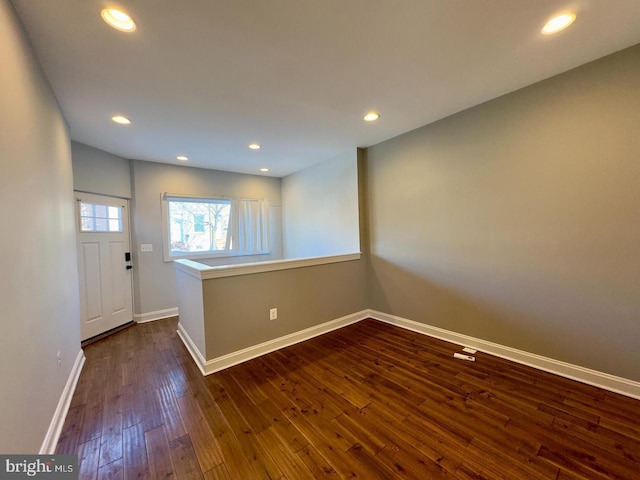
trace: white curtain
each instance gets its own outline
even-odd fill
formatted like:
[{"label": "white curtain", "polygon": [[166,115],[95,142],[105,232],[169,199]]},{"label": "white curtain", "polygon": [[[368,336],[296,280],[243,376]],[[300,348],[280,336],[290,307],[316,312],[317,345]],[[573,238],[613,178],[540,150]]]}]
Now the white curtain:
[{"label": "white curtain", "polygon": [[268,243],[268,221],[267,217],[268,205],[266,200],[252,199],[232,199],[229,227],[230,235],[230,249],[235,254],[245,254],[263,253],[268,252],[269,248]]}]

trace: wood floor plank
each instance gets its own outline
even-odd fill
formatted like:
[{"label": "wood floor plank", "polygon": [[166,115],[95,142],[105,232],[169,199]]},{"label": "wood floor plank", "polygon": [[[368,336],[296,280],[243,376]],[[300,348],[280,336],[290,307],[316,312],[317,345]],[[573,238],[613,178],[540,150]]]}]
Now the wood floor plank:
[{"label": "wood floor plank", "polygon": [[561,468],[559,472],[556,480],[591,480],[591,477],[586,477],[577,473],[565,470]]},{"label": "wood floor plank", "polygon": [[123,426],[122,411],[122,389],[120,379],[116,377],[108,378],[103,405],[101,445],[100,456],[100,465],[102,466],[123,458],[122,433]]},{"label": "wood floor plank", "polygon": [[[210,384],[214,384],[213,397],[231,428],[229,435],[234,435],[254,472],[255,478],[278,478],[282,477],[282,472],[278,466],[256,436],[257,433],[246,418],[256,418],[249,411],[243,412],[240,407],[244,403],[244,397],[238,399],[238,403],[230,396],[229,389],[230,385],[224,381],[225,377],[210,378]],[[264,423],[264,418],[261,414],[260,424]]]},{"label": "wood floor plank", "polygon": [[559,467],[562,472],[569,472],[582,478],[586,478],[592,480],[599,480],[615,478],[621,478],[619,477],[610,477],[593,470],[587,465],[580,460],[576,460],[572,455],[567,455],[565,452],[543,446],[539,453],[540,457]]},{"label": "wood floor plank", "polygon": [[234,480],[230,474],[225,464],[222,464],[206,472],[205,473],[203,478],[206,480]]},{"label": "wood floor plank", "polygon": [[[460,372],[442,363],[443,358],[436,361],[424,361],[417,357],[418,351],[404,351],[399,347],[390,346],[385,339],[373,339],[358,345],[358,351],[364,355],[370,355],[374,362],[386,362],[394,369],[399,369],[405,375],[423,382],[428,391],[436,390],[445,396],[453,393],[464,396],[475,389],[464,389],[464,382],[458,380],[454,375]],[[452,374],[448,376],[442,373],[447,371]]]},{"label": "wood floor plank", "polygon": [[[225,471],[233,478],[245,478],[266,479],[271,478],[268,468],[264,468],[264,459],[259,457],[251,457],[256,452],[251,445],[249,450],[244,450],[244,444],[248,443],[244,439],[242,444],[235,434],[229,430],[219,437],[221,447],[224,460]],[[277,472],[275,478],[279,478]]]},{"label": "wood floor plank", "polygon": [[598,446],[611,454],[631,459],[640,459],[640,441],[634,439],[602,426],[590,424],[587,428],[556,418],[552,424],[552,428],[564,436],[577,437],[584,441]]},{"label": "wood floor plank", "polygon": [[56,447],[56,454],[74,454],[77,450],[79,437],[85,410],[85,404],[79,404],[71,407],[68,411],[58,443]]},{"label": "wood floor plank", "polygon": [[628,409],[617,401],[607,401],[608,397],[603,400],[597,399],[591,399],[586,401],[567,398],[562,402],[571,408],[576,408],[589,413],[599,416],[601,420],[616,422],[629,426],[633,425],[636,412]]},{"label": "wood floor plank", "polygon": [[[452,473],[459,467],[463,453],[467,446],[471,442],[471,438],[461,439],[450,432],[434,429],[434,425],[427,421],[418,421],[411,415],[401,418],[394,418],[389,412],[374,405],[359,412],[358,423],[368,426],[369,430],[375,432],[382,442],[394,449],[399,449],[398,445],[404,445],[404,448],[411,447],[440,467],[434,467],[437,476],[441,468]],[[434,432],[441,433],[437,437],[432,438]]]},{"label": "wood floor plank", "polygon": [[[279,384],[283,387],[279,391],[291,400],[291,404],[297,407],[300,411],[304,411],[310,408],[327,408],[332,405],[334,416],[338,416],[346,409],[351,409],[355,408],[337,389],[333,389],[321,382],[314,376],[313,371],[314,366],[301,359],[304,365],[300,364],[299,368],[290,369],[286,371],[286,384]],[[269,389],[271,395],[280,396],[273,389]]]},{"label": "wood floor plank", "polygon": [[378,456],[374,455],[367,451],[359,444],[355,444],[352,448],[348,450],[347,454],[352,462],[356,463],[359,467],[361,469],[369,473],[367,478],[384,480],[391,478],[407,478],[399,472],[391,470],[385,462],[383,455]]},{"label": "wood floor plank", "polygon": [[557,402],[545,402],[540,404],[539,410],[552,416],[555,418],[559,418],[571,423],[587,428],[591,425],[597,425],[600,421],[600,417],[597,415],[591,414],[578,408],[574,408],[570,409]]},{"label": "wood floor plank", "polygon": [[122,386],[122,395],[121,399],[123,412],[122,416],[123,428],[128,428],[142,422],[144,412],[142,410],[139,406],[138,400],[139,384],[137,383],[133,383]]},{"label": "wood floor plank", "polygon": [[138,404],[142,410],[142,421],[145,432],[151,430],[163,425],[164,421],[162,412],[160,406],[156,388],[148,382],[144,382],[138,390]]},{"label": "wood floor plank", "polygon": [[527,440],[519,440],[505,433],[505,436],[495,435],[491,438],[475,438],[471,444],[465,449],[465,462],[469,463],[475,461],[476,464],[488,464],[485,460],[487,456],[498,461],[500,468],[513,478],[548,479],[554,480],[558,473],[559,468],[539,456],[539,452],[532,452],[526,444]]},{"label": "wood floor plank", "polygon": [[464,374],[459,374],[455,377],[483,388],[482,390],[470,393],[467,398],[479,403],[491,409],[502,413],[510,418],[521,417],[530,419],[534,418],[540,422],[544,422],[549,426],[552,424],[554,417],[540,409],[540,404],[538,399],[524,396],[515,396],[499,387],[492,387],[488,390],[485,380],[480,380],[470,375]]},{"label": "wood floor plank", "polygon": [[[306,370],[316,382],[322,383],[326,387],[327,383],[334,390],[357,408],[362,408],[369,404],[371,400],[358,386],[357,378],[355,379],[352,372],[339,372],[333,367],[333,363],[319,357],[316,351],[303,343],[295,346],[302,356],[317,357],[317,360],[307,365]],[[277,355],[281,352],[275,352]]]},{"label": "wood floor plank", "polygon": [[164,427],[169,442],[184,436],[187,432],[178,407],[174,393],[170,385],[167,383],[157,388],[155,392],[157,396],[158,404],[162,418],[162,424]]},{"label": "wood floor plank", "polygon": [[601,449],[596,446],[573,437],[571,443],[567,442],[560,442],[556,440],[549,440],[542,446],[538,455],[543,458],[548,459],[560,467],[565,467],[570,466],[572,470],[577,470],[578,472],[589,473],[595,478],[599,475],[605,478],[618,479],[631,479],[637,476],[639,470],[635,467],[630,467],[627,463],[611,457],[606,451]]},{"label": "wood floor plank", "polygon": [[203,472],[210,470],[224,461],[218,443],[210,430],[199,406],[188,394],[178,398],[177,401],[181,416],[188,431],[197,457],[201,468]]},{"label": "wood floor plank", "polygon": [[98,472],[100,448],[100,438],[95,438],[84,443],[79,444],[77,450],[79,466],[79,478],[86,480],[98,479]]},{"label": "wood floor plank", "polygon": [[638,422],[638,418],[636,417],[637,409],[637,400],[617,393],[603,390],[604,394],[604,398],[603,403],[619,411],[624,411],[630,416],[632,421]]},{"label": "wood floor plank", "polygon": [[[300,381],[299,378],[291,364],[286,362],[286,358],[280,355],[279,352],[273,352],[273,355],[267,355],[257,360],[265,365],[265,367],[274,372],[282,372],[282,375],[277,374],[270,377],[268,382],[260,387],[266,394],[275,393],[274,390],[283,394],[295,405],[301,409],[308,407],[313,403],[313,397],[320,389],[318,383],[312,386],[305,381]],[[316,383],[319,380],[313,377]]]},{"label": "wood floor plank", "polygon": [[460,442],[448,432],[444,431],[439,427],[421,418],[417,418],[411,415],[402,422],[402,428],[412,432],[408,441],[412,446],[434,462],[442,466],[447,472],[455,472],[460,466],[464,460],[464,452],[468,444]]},{"label": "wood floor plank", "polygon": [[123,430],[123,443],[124,473],[125,479],[151,479],[150,474],[144,432],[142,424],[137,424]]},{"label": "wood floor plank", "polygon": [[426,478],[433,479],[444,479],[448,477],[447,471],[439,464],[431,460],[410,445],[399,439],[398,444],[388,443],[376,457],[381,463],[384,468],[389,474],[399,478],[403,478],[421,480]]},{"label": "wood floor plank", "polygon": [[253,432],[257,434],[270,427],[270,422],[252,400],[246,393],[241,386],[229,372],[223,371],[217,376],[221,381],[221,385],[225,391],[225,395],[232,400],[237,410],[241,413],[247,424]]},{"label": "wood floor plank", "polygon": [[90,375],[92,375],[91,389],[91,393],[87,398],[82,426],[79,436],[79,443],[83,443],[96,438],[100,438],[102,432],[104,408],[103,409],[105,392],[104,383],[104,377],[106,372],[104,363],[97,364],[92,366]]},{"label": "wood floor plank", "polygon": [[475,362],[460,362],[452,357],[461,347],[373,320],[366,320],[254,359],[204,378],[176,334],[177,317],[133,326],[85,347],[86,360],[55,452],[80,455],[80,478],[119,479],[137,478],[252,479],[360,478],[371,479],[410,478],[575,480],[640,479],[640,401],[477,352]]},{"label": "wood floor plank", "polygon": [[253,368],[246,368],[246,364],[240,364],[227,370],[228,372],[241,387],[254,404],[258,404],[269,399],[269,397],[264,393],[260,387],[263,383],[267,381],[262,375]]},{"label": "wood floor plank", "polygon": [[176,476],[171,458],[170,449],[166,434],[163,427],[161,426],[145,432],[145,442],[147,449],[147,456],[149,460],[150,474],[152,479],[175,479]]},{"label": "wood floor plank", "polygon": [[124,474],[123,457],[108,464],[100,466],[98,470],[98,480],[124,480]]},{"label": "wood floor plank", "polygon": [[373,431],[367,423],[359,423],[346,413],[342,413],[341,415],[331,420],[331,424],[332,430],[336,435],[347,439],[347,444],[351,444],[350,449],[357,445],[359,449],[364,449],[364,451],[373,456],[377,455],[387,444]]},{"label": "wood floor plank", "polygon": [[606,428],[631,438],[636,441],[640,441],[640,425],[635,419],[636,415],[631,415],[628,420],[614,419],[603,417],[600,421],[600,425]]},{"label": "wood floor plank", "polygon": [[258,440],[265,450],[268,450],[269,455],[282,473],[283,477],[297,480],[314,479],[313,475],[302,460],[292,452],[276,433],[270,427],[256,434]]},{"label": "wood floor plank", "polygon": [[367,470],[360,465],[352,461],[348,458],[334,445],[331,433],[323,430],[312,423],[310,423],[308,417],[302,414],[296,407],[293,407],[285,411],[288,418],[303,434],[308,440],[313,449],[308,451],[316,452],[322,457],[323,461],[331,467],[331,471],[336,471],[341,478],[359,477],[367,478]]},{"label": "wood floor plank", "polygon": [[295,455],[304,463],[315,478],[338,478],[339,474],[326,460],[317,450],[313,445],[309,444],[302,449]]},{"label": "wood floor plank", "polygon": [[179,479],[200,480],[203,476],[188,433],[183,436],[175,439],[169,443],[170,453],[176,476]]},{"label": "wood floor plank", "polygon": [[269,398],[259,403],[257,407],[270,421],[270,428],[286,446],[290,452],[296,453],[301,450],[309,444],[308,440],[301,433],[287,418],[281,410]]}]

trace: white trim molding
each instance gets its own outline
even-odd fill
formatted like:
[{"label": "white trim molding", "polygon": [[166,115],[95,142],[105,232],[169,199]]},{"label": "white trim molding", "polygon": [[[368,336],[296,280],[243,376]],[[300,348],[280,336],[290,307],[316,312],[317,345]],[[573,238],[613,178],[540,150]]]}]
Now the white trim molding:
[{"label": "white trim molding", "polygon": [[178,323],[178,328],[177,333],[180,338],[185,346],[192,357],[197,366],[203,375],[207,375],[205,368],[206,361],[204,355],[198,348],[195,343],[191,338],[181,323]]},{"label": "white trim molding", "polygon": [[79,377],[86,359],[83,350],[80,350],[77,356],[60,398],[53,417],[44,440],[40,449],[39,454],[44,455],[54,454],[71,402]]},{"label": "white trim molding", "polygon": [[141,314],[135,314],[133,315],[135,323],[144,323],[158,320],[171,317],[178,315],[178,307],[174,307],[172,308],[149,312]]},{"label": "white trim molding", "polygon": [[184,329],[179,325],[178,333],[203,375],[208,375],[255,358],[294,344],[299,343],[368,318],[370,313],[366,310],[365,310],[336,319],[253,346],[206,361]]},{"label": "white trim molding", "polygon": [[192,260],[184,259],[173,260],[175,268],[197,278],[204,280],[225,277],[244,275],[297,268],[334,263],[357,260],[361,259],[361,252],[347,254],[304,258],[277,260],[240,264],[236,264],[213,266],[206,265]]},{"label": "white trim molding", "polygon": [[630,397],[640,399],[640,382],[627,379],[531,353],[451,331],[374,310],[368,310],[368,317],[399,327],[466,347],[470,347],[489,354],[587,384]]},{"label": "white trim molding", "polygon": [[640,382],[635,381],[524,351],[404,318],[373,310],[368,309],[256,345],[209,360],[199,350],[182,326],[178,323],[178,334],[203,375],[208,375],[274,351],[292,345],[369,318],[465,347],[469,347],[485,353],[590,385],[633,398],[640,399]]}]

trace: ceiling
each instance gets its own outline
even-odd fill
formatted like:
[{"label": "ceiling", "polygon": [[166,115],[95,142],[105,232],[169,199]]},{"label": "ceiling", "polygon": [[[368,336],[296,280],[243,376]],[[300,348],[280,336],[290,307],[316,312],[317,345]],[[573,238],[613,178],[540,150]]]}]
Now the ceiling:
[{"label": "ceiling", "polygon": [[[640,0],[125,0],[108,3],[125,9],[137,22],[137,31],[125,34],[109,27],[100,18],[103,0],[12,0],[68,122],[73,140],[128,158],[255,174],[263,167],[271,169],[266,175],[280,177],[358,147],[367,147],[501,95],[640,42]],[[567,10],[576,11],[577,19],[569,29],[552,36],[539,33],[548,18]],[[109,121],[113,114],[127,115],[134,123],[124,127]],[[366,124],[361,117],[371,109],[381,113],[379,121]],[[254,141],[263,147],[255,152],[246,147]],[[188,155],[188,162],[176,161],[176,155]]]}]

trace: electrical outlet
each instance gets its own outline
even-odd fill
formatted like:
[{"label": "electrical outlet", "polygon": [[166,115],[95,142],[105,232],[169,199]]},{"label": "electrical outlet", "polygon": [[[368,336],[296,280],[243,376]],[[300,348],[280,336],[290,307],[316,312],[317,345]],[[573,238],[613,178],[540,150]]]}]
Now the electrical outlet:
[{"label": "electrical outlet", "polygon": [[277,310],[277,308],[272,308],[271,310],[270,308],[269,316],[270,320],[276,320],[278,315]]},{"label": "electrical outlet", "polygon": [[61,351],[58,351],[57,354],[57,364],[59,368],[61,365]]},{"label": "electrical outlet", "polygon": [[151,244],[140,244],[140,251],[143,252],[152,252],[153,250],[153,245]]}]

